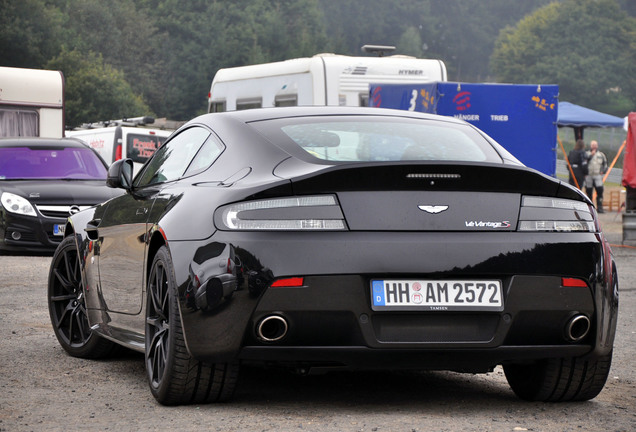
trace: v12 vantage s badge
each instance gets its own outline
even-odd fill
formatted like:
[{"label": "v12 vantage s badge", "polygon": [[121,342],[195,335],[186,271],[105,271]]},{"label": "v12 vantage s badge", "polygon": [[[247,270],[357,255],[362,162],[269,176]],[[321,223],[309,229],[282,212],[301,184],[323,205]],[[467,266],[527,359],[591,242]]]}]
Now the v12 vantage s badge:
[{"label": "v12 vantage s badge", "polygon": [[509,228],[511,225],[509,221],[465,221],[465,226],[471,228],[490,228],[494,229],[503,228]]}]

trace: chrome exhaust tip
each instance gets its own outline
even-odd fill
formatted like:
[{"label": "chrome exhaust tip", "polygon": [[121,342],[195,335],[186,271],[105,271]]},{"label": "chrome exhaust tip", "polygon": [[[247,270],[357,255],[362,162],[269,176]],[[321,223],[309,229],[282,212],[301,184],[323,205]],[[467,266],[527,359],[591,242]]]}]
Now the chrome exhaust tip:
[{"label": "chrome exhaust tip", "polygon": [[286,319],[278,315],[271,315],[262,319],[257,326],[256,331],[257,337],[262,341],[270,343],[279,341],[284,338],[287,334],[289,327]]},{"label": "chrome exhaust tip", "polygon": [[577,342],[583,339],[588,334],[591,327],[591,323],[589,318],[582,314],[577,314],[568,320],[566,324],[565,331],[565,336],[568,341],[573,342]]}]

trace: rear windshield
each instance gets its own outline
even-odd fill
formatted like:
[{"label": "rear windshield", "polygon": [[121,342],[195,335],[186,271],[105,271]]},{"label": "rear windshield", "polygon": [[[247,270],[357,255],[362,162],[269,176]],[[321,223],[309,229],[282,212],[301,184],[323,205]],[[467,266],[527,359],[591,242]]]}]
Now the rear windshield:
[{"label": "rear windshield", "polygon": [[369,116],[350,116],[334,118],[324,117],[279,119],[250,123],[273,142],[284,145],[290,150],[290,141],[307,154],[326,161],[350,162],[395,161],[465,161],[478,162],[482,161],[501,162],[501,158],[489,142],[473,128],[467,125],[435,120]]},{"label": "rear windshield", "polygon": [[97,157],[93,151],[87,148],[65,147],[33,148],[25,146],[23,147],[12,147],[0,148],[0,180],[23,179],[94,179],[105,180],[107,175],[107,170],[103,162]]}]

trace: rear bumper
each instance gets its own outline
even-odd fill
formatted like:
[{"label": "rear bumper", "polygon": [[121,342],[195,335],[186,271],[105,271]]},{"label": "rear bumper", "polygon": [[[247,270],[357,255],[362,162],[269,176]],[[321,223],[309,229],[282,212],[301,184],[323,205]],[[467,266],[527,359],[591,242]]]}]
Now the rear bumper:
[{"label": "rear bumper", "polygon": [[[231,247],[240,261],[243,277],[238,277],[234,295],[214,310],[195,310],[185,303],[185,293],[190,283],[187,273],[177,270],[177,279],[180,287],[182,320],[188,348],[193,356],[212,361],[242,360],[311,363],[333,362],[349,368],[365,368],[376,363],[381,367],[394,357],[402,359],[393,366],[450,369],[471,369],[479,356],[481,370],[501,363],[560,356],[598,355],[611,349],[616,320],[617,294],[611,287],[604,263],[612,258],[605,255],[600,235],[590,234],[464,233],[349,233],[217,233],[215,240]],[[496,312],[427,311],[407,312],[375,311],[371,310],[370,279],[405,276],[436,279],[501,279],[504,289],[504,310]],[[263,319],[273,315],[283,317],[289,325],[286,335],[272,343],[259,339],[256,330]],[[186,259],[210,242],[171,242],[170,249],[177,269],[188,268]],[[590,332],[574,344],[563,336],[569,318],[581,313],[590,319]],[[275,278],[302,275],[305,279],[304,287],[274,288],[268,287]],[[561,276],[585,279],[587,287],[561,287]]]}]

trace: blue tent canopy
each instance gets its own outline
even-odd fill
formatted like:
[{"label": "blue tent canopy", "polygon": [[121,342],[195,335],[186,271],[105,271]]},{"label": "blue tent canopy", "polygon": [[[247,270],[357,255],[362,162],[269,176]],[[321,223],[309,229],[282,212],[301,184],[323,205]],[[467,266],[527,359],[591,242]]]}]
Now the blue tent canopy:
[{"label": "blue tent canopy", "polygon": [[559,102],[558,109],[557,126],[568,126],[576,128],[595,127],[623,127],[624,123],[624,119],[567,102]]}]

